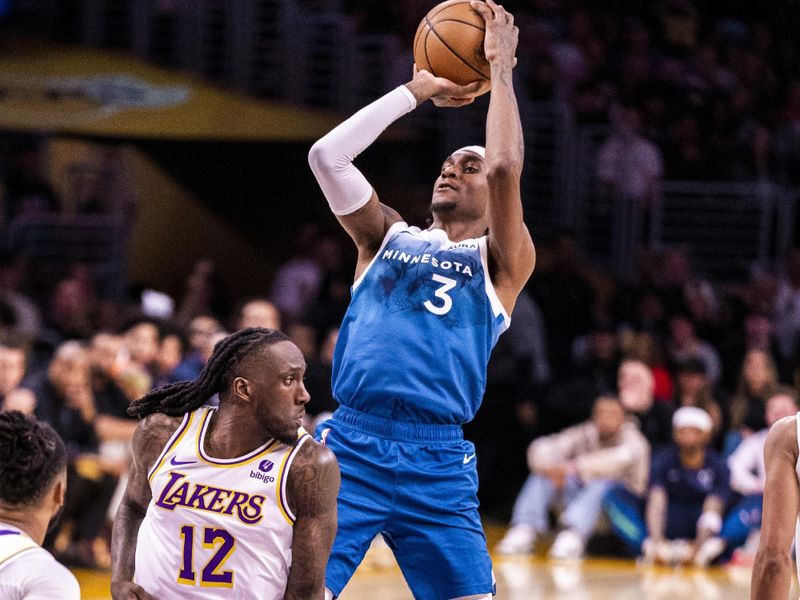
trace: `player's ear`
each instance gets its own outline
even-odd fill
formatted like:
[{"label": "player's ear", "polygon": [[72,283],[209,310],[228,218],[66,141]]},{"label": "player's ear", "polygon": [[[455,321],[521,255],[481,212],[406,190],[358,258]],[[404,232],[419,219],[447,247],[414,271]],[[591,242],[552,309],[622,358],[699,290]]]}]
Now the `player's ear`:
[{"label": "player's ear", "polygon": [[60,507],[64,505],[65,501],[66,488],[67,482],[66,469],[57,477],[52,489],[52,500],[56,507]]},{"label": "player's ear", "polygon": [[250,386],[249,382],[246,378],[242,377],[236,377],[232,383],[233,392],[238,398],[242,400],[249,401],[251,397],[250,392]]}]

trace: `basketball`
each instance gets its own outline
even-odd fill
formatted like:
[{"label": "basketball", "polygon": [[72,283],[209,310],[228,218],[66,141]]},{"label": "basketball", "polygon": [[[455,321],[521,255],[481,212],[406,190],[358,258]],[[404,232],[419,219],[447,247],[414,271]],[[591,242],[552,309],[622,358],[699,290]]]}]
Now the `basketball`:
[{"label": "basketball", "polygon": [[415,36],[413,50],[415,63],[420,70],[426,70],[438,77],[443,77],[460,85],[465,85],[478,80],[490,81],[490,67],[485,57],[483,48],[485,28],[485,22],[481,15],[470,6],[469,0],[446,0],[430,10],[420,23]]}]

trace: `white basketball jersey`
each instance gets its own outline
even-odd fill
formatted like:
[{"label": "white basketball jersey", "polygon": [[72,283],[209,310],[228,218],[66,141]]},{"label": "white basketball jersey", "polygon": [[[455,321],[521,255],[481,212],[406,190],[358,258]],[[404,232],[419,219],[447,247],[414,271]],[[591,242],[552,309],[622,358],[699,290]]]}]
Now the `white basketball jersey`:
[{"label": "white basketball jersey", "polygon": [[66,600],[80,600],[80,589],[75,576],[55,560],[53,556],[17,527],[0,523],[0,600],[42,600],[55,598]]},{"label": "white basketball jersey", "polygon": [[273,439],[244,456],[232,459],[215,459],[204,453],[204,437],[216,407],[204,406],[186,416],[149,472],[152,499],[139,531],[135,559],[135,581],[151,594],[163,600],[174,598],[283,598],[291,563],[294,516],[286,500],[286,477],[297,450],[311,437],[301,429],[294,447]]}]

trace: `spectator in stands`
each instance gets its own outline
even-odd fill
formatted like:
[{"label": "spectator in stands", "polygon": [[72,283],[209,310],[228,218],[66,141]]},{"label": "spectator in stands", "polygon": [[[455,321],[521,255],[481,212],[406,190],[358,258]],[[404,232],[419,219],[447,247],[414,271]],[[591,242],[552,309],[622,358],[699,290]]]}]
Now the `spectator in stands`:
[{"label": "spectator in stands", "polygon": [[[11,403],[8,402],[8,396],[19,389],[25,375],[27,367],[27,356],[28,344],[26,339],[10,333],[0,336],[0,407],[9,410],[20,410],[17,403],[21,398],[11,398]],[[26,410],[20,411],[29,414],[33,411],[33,405]]]},{"label": "spectator in stands", "polygon": [[153,388],[169,383],[175,370],[185,358],[189,349],[189,340],[183,329],[169,322],[163,322],[160,327],[160,336],[159,347],[155,362],[155,371],[153,383]]},{"label": "spectator in stands", "polygon": [[672,403],[654,402],[654,390],[655,382],[651,369],[641,361],[628,359],[622,362],[619,368],[617,378],[617,386],[619,398],[626,411],[638,420],[640,429],[654,450],[670,442],[671,438],[671,423],[673,408]]},{"label": "spectator in stands", "polygon": [[188,329],[189,333],[189,351],[181,362],[174,370],[170,377],[170,381],[188,381],[197,377],[213,351],[213,345],[220,334],[224,331],[220,323],[215,317],[208,315],[201,315],[192,319]]},{"label": "spectator in stands", "polygon": [[502,554],[531,553],[537,538],[548,531],[548,511],[556,500],[560,499],[566,508],[559,518],[564,528],[557,537],[550,551],[551,558],[578,558],[583,555],[586,543],[594,531],[606,492],[618,482],[639,495],[644,492],[648,476],[650,447],[635,424],[627,421],[624,408],[616,397],[602,394],[596,401],[589,421],[569,428],[559,433],[537,439],[531,445],[528,452],[528,462],[531,473],[516,500],[510,529],[495,550]]},{"label": "spectator in stands", "polygon": [[307,362],[317,357],[320,334],[312,325],[302,322],[295,322],[288,325],[285,332],[290,339],[299,347]]},{"label": "spectator in stands", "polygon": [[[317,250],[320,239],[319,227],[314,224],[307,223],[300,228],[297,239],[297,249],[294,256],[280,266],[276,272],[273,280],[271,298],[275,305],[289,323],[302,317],[319,294],[323,280],[324,274]],[[271,329],[280,329],[275,327],[267,327]]]},{"label": "spectator in stands", "polygon": [[785,277],[781,278],[774,301],[774,312],[778,347],[783,358],[791,362],[798,358],[798,349],[800,349],[800,249],[795,249],[789,257]]},{"label": "spectator in stands", "polygon": [[663,163],[659,148],[641,135],[641,117],[638,107],[631,105],[618,105],[612,111],[613,132],[599,150],[597,162],[597,170],[600,183],[614,196],[632,201],[634,207],[644,209],[653,205],[658,199],[660,179],[663,175]]},{"label": "spectator in stands", "polygon": [[673,377],[666,365],[663,348],[656,340],[653,334],[647,331],[636,332],[628,330],[622,333],[621,349],[624,356],[629,359],[642,362],[650,368],[654,381],[653,395],[656,402],[671,402],[674,394]]},{"label": "spectator in stands", "polygon": [[55,345],[69,339],[88,340],[94,331],[94,320],[95,298],[93,292],[83,278],[72,276],[58,282],[53,291],[50,301],[50,308],[46,314],[49,337]]},{"label": "spectator in stands", "polygon": [[726,420],[721,405],[715,397],[706,373],[705,365],[699,359],[689,359],[676,365],[676,376],[675,407],[692,406],[700,408],[707,412],[711,417],[713,424],[711,443],[712,447],[721,448],[725,431]]},{"label": "spectator in stands", "polygon": [[42,326],[41,310],[34,300],[22,291],[22,284],[25,279],[26,268],[22,257],[9,253],[3,253],[0,257],[0,301],[10,310],[13,323],[12,327],[15,332],[26,337],[31,340],[35,339],[41,332]]},{"label": "spectator in stands", "polygon": [[[562,379],[572,372],[572,350],[574,339],[590,331],[593,321],[594,292],[584,272],[584,266],[579,256],[579,252],[575,238],[567,233],[561,233],[549,244],[543,244],[538,253],[537,276],[531,279],[529,287],[537,304],[541,310],[549,336],[550,363],[555,379]],[[593,400],[597,392],[602,391],[597,389],[588,402]],[[580,420],[588,417],[586,412]]]},{"label": "spectator in stands", "polygon": [[734,450],[741,440],[749,435],[766,427],[765,414],[765,408],[766,400],[778,383],[778,378],[775,363],[769,354],[760,350],[751,350],[745,356],[735,394],[732,399],[730,407],[731,418],[730,429],[726,439],[724,451],[727,456]]},{"label": "spectator in stands", "polygon": [[251,299],[243,304],[240,310],[236,325],[237,331],[249,327],[260,327],[268,329],[281,330],[281,315],[276,306],[271,302],[265,299]]},{"label": "spectator in stands", "polygon": [[697,337],[693,323],[687,314],[679,312],[672,315],[669,322],[670,335],[666,345],[668,354],[671,361],[676,364],[692,359],[699,360],[704,364],[707,377],[711,386],[716,385],[721,375],[721,361],[715,348],[706,341]]},{"label": "spectator in stands", "polygon": [[767,435],[770,427],[782,418],[795,415],[798,411],[798,396],[794,388],[786,386],[777,386],[767,400],[765,413],[766,427],[744,439],[727,461],[731,476],[731,489],[741,497],[728,514],[719,537],[723,543],[718,545],[720,554],[726,549],[732,550],[744,544],[751,532],[759,530],[761,523],[763,496],[766,473],[764,459],[764,449]]},{"label": "spectator in stands", "polygon": [[192,271],[186,280],[186,290],[175,314],[174,320],[178,325],[185,326],[198,316],[218,314],[227,314],[220,275],[216,265],[211,259],[200,259],[194,265]]},{"label": "spectator in stands", "polygon": [[[88,351],[78,341],[68,341],[59,346],[45,376],[32,383],[31,388],[37,399],[36,412],[37,417],[51,424],[64,441],[69,458],[67,495],[64,510],[64,519],[74,521],[66,551],[59,555],[62,562],[82,566],[96,566],[95,547],[105,524],[106,510],[116,484],[116,478],[105,470],[106,466],[98,455],[99,442],[94,423],[98,414],[92,388],[90,359]],[[46,545],[52,547],[57,531],[48,537]]]},{"label": "spectator in stands", "polygon": [[722,457],[707,447],[713,425],[709,414],[696,407],[681,407],[673,415],[674,444],[660,451],[654,456],[646,501],[621,487],[612,488],[606,497],[606,507],[615,531],[635,555],[643,555],[646,561],[670,564],[684,564],[707,565],[721,553],[718,535],[721,531],[726,503],[730,497],[729,472]]}]

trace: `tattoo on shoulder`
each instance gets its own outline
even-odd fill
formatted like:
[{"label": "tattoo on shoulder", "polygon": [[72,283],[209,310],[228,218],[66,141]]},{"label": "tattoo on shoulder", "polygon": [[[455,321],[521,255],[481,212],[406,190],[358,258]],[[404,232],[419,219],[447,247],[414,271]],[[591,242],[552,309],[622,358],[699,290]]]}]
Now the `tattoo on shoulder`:
[{"label": "tattoo on shoulder", "polygon": [[144,418],[139,424],[134,439],[134,451],[143,458],[153,455],[153,459],[160,454],[167,441],[179,426],[182,421],[182,417],[174,417],[159,413],[154,413]]},{"label": "tattoo on shoulder", "polygon": [[296,514],[304,512],[314,513],[325,509],[326,506],[335,505],[340,482],[340,475],[337,461],[331,450],[325,446],[311,440],[303,444],[295,457],[291,467],[287,484],[289,495],[288,500],[291,507]]}]

